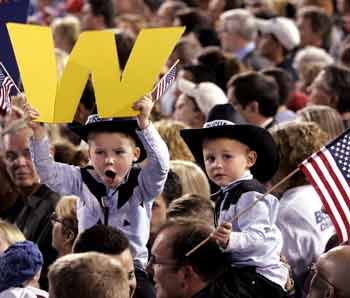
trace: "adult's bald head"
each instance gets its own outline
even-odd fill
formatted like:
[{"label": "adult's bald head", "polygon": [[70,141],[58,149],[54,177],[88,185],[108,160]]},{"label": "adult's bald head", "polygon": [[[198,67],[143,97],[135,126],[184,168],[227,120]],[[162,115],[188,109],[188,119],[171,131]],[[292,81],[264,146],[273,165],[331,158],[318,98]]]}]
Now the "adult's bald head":
[{"label": "adult's bald head", "polygon": [[315,267],[315,274],[311,282],[311,284],[308,298],[319,298],[328,297],[345,298],[350,297],[350,286],[348,274],[350,266],[350,246],[345,245],[343,246],[339,246],[320,256],[320,257]]}]

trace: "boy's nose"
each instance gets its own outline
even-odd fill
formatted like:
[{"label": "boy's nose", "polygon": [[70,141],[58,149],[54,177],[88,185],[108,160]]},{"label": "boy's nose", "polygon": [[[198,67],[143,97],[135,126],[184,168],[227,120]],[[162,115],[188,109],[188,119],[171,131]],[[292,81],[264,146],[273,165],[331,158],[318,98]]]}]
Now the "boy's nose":
[{"label": "boy's nose", "polygon": [[107,157],[105,161],[106,164],[114,164],[114,159],[111,157]]}]

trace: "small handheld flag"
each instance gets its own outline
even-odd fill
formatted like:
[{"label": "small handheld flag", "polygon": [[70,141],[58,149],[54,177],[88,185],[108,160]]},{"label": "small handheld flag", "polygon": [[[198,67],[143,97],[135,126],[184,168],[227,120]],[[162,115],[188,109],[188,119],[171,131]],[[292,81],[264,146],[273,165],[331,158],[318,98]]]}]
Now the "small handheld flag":
[{"label": "small handheld flag", "polygon": [[15,85],[12,79],[8,74],[4,66],[0,62],[0,113],[4,115],[5,114],[11,109],[10,94],[11,88],[15,86]]},{"label": "small handheld flag", "polygon": [[339,239],[343,242],[348,240],[350,235],[350,129],[347,129],[344,133],[312,155],[300,164],[300,170],[302,170],[320,197],[324,206],[334,225]]},{"label": "small handheld flag", "polygon": [[178,62],[178,60],[160,80],[157,85],[155,91],[155,99],[156,101],[160,99],[160,98],[164,93],[170,86],[172,84],[176,77],[176,66]]}]

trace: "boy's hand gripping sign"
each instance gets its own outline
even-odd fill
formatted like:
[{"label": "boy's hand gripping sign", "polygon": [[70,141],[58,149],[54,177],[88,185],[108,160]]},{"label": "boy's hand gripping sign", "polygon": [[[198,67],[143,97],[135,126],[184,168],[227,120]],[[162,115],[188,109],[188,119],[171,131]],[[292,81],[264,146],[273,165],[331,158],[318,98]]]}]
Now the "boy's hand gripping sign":
[{"label": "boy's hand gripping sign", "polygon": [[58,80],[53,40],[50,27],[46,27],[8,23],[7,26],[15,54],[27,99],[29,103],[40,111],[40,117],[38,121],[49,123],[63,123],[72,121],[82,93],[90,74],[94,88],[98,112],[100,117],[118,117],[133,116],[137,114],[132,108],[133,103],[143,96],[151,91],[163,67],[179,39],[184,31],[184,27],[145,29],[141,31],[136,41],[125,68],[122,74],[119,66],[115,38],[115,34],[111,31],[88,31],[81,34],[73,50],[65,67],[61,80]]}]

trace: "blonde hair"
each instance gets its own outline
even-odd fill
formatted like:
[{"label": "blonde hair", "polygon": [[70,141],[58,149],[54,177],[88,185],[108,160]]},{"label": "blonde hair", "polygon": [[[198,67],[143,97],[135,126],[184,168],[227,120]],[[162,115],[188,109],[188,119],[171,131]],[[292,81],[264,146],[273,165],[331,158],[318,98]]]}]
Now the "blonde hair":
[{"label": "blonde hair", "polygon": [[192,162],[183,160],[171,160],[170,163],[170,167],[180,178],[181,183],[183,191],[181,192],[184,194],[194,194],[199,195],[205,198],[210,198],[210,188],[207,176],[204,172],[199,166]]},{"label": "blonde hair", "polygon": [[192,154],[184,141],[180,135],[180,130],[190,128],[181,122],[172,120],[162,120],[155,123],[155,126],[168,148],[171,160],[183,160],[194,161],[194,158]]},{"label": "blonde hair", "polygon": [[54,35],[59,35],[60,38],[65,40],[66,46],[67,47],[61,50],[63,50],[69,53],[70,53],[74,46],[79,36],[80,32],[80,24],[79,19],[74,16],[71,15],[60,18],[55,18],[51,25],[52,30]]},{"label": "blonde hair", "polygon": [[10,245],[14,244],[17,242],[23,241],[25,240],[25,236],[24,235],[18,228],[18,227],[4,220],[0,219],[0,234],[2,234],[4,238],[5,241]]},{"label": "blonde hair", "polygon": [[75,236],[77,235],[78,231],[77,209],[77,203],[79,198],[75,196],[71,195],[69,196],[63,196],[59,201],[56,206],[55,211],[57,215],[63,222],[64,223],[63,228],[63,233],[74,232]]},{"label": "blonde hair", "polygon": [[320,128],[327,133],[329,137],[328,139],[329,141],[335,138],[343,132],[344,128],[343,121],[341,116],[338,111],[333,108],[329,106],[323,105],[313,105],[305,107],[297,112],[297,119],[303,121],[309,122],[313,122],[317,123]]}]

